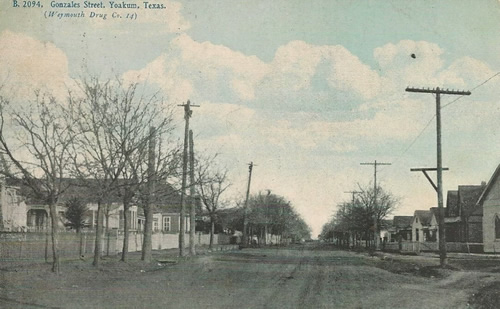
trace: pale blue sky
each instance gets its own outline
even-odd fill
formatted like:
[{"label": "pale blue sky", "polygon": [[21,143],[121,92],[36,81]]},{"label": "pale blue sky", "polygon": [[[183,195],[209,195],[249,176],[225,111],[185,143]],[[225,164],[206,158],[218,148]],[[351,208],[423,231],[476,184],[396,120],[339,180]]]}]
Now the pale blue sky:
[{"label": "pale blue sky", "polygon": [[[0,3],[0,77],[19,93],[29,94],[32,88],[46,87],[57,93],[89,71],[104,78],[115,75],[131,80],[138,79],[161,88],[168,102],[178,104],[190,99],[203,106],[195,110],[192,125],[197,137],[197,147],[210,152],[219,152],[221,160],[230,168],[233,183],[231,195],[244,194],[247,174],[246,162],[257,163],[251,192],[269,189],[288,198],[317,234],[339,203],[350,198],[342,192],[355,189],[357,183],[368,184],[372,179],[373,169],[358,164],[375,160],[393,162],[393,166],[381,168],[379,181],[402,199],[397,213],[411,215],[415,209],[426,209],[435,205],[435,193],[423,176],[409,172],[410,167],[435,165],[435,122],[430,121],[434,114],[434,99],[432,95],[405,93],[405,86],[454,88],[474,90],[472,96],[460,99],[443,110],[443,144],[444,164],[450,167],[444,178],[445,189],[453,189],[459,184],[476,184],[488,179],[499,162],[498,121],[500,110],[498,103],[500,76],[480,85],[500,70],[500,2],[495,0],[467,1],[284,1],[163,1],[168,9],[160,12],[137,10],[138,20],[89,19],[53,20],[44,18],[42,9],[12,9],[8,0]],[[451,102],[457,97],[444,96],[443,103]],[[182,110],[178,110],[177,123],[182,124]],[[112,9],[100,11],[111,15]]]}]

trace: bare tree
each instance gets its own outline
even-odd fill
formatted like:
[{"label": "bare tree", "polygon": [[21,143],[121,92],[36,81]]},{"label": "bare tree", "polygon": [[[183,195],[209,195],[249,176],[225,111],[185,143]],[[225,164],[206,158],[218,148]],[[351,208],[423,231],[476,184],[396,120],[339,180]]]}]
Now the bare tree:
[{"label": "bare tree", "polygon": [[[157,183],[152,192],[152,196],[145,190],[148,180],[147,163],[148,153],[148,148],[142,148],[133,153],[128,157],[126,166],[123,170],[121,183],[119,191],[122,198],[124,212],[124,237],[121,260],[126,262],[127,258],[129,237],[130,223],[128,215],[128,211],[133,203],[139,203],[144,205],[150,202],[155,203],[166,194],[171,194],[177,192],[165,192],[165,183],[176,182],[179,175],[179,171],[180,157],[179,153],[181,148],[179,144],[172,141],[168,138],[170,132],[166,132],[161,136],[157,136],[154,170],[154,178]],[[151,234],[148,234],[147,238],[151,239]],[[151,251],[145,257],[151,256]]]},{"label": "bare tree", "polygon": [[[36,92],[35,101],[30,104],[29,108],[17,109],[13,106],[9,106],[9,102],[5,97],[0,97],[0,150],[5,156],[5,160],[13,167],[12,171],[4,168],[3,172],[9,178],[21,180],[23,185],[28,186],[37,198],[45,202],[49,207],[51,223],[51,234],[53,259],[52,270],[59,274],[60,262],[58,248],[58,224],[59,220],[56,207],[59,198],[66,188],[63,179],[66,175],[67,167],[70,162],[69,151],[75,136],[71,126],[71,118],[64,114],[64,107],[58,103],[54,97]],[[6,127],[6,122],[10,120],[12,125]]]},{"label": "bare tree", "polygon": [[198,162],[196,173],[199,191],[198,191],[202,202],[210,218],[210,239],[209,248],[212,248],[215,230],[215,225],[217,217],[217,213],[221,204],[220,196],[232,185],[229,182],[227,175],[227,169],[216,167],[212,160],[206,158],[202,163]]},{"label": "bare tree", "polygon": [[[382,221],[395,210],[400,200],[391,193],[378,186],[375,193],[375,188],[370,185],[365,187],[358,185],[358,193],[353,200],[342,204],[337,210],[333,218],[323,229],[322,236],[326,238],[336,237],[339,245],[350,245],[351,241],[354,246],[361,238],[370,239],[372,235],[378,236],[378,230],[375,230],[374,223],[376,220],[377,226],[381,226]],[[366,245],[368,248],[369,244],[367,241]]]},{"label": "bare tree", "polygon": [[[389,192],[385,191],[382,187],[378,186],[374,188],[370,186],[366,188],[359,186],[359,190],[360,192],[357,197],[359,205],[363,211],[362,214],[358,220],[363,222],[374,235],[373,239],[375,240],[373,245],[375,246],[380,236],[378,227],[380,227],[383,219],[385,219],[397,206],[398,200],[394,195]],[[373,225],[375,221],[377,225]]]},{"label": "bare tree", "polygon": [[[79,116],[78,126],[82,134],[78,140],[78,144],[74,159],[77,175],[84,179],[95,179],[98,185],[95,189],[95,197],[98,207],[98,222],[96,232],[96,244],[93,264],[98,267],[101,253],[102,223],[103,204],[105,196],[114,191],[118,191],[124,185],[131,185],[130,180],[141,178],[137,174],[141,165],[147,160],[136,154],[144,154],[152,137],[148,127],[154,126],[158,135],[172,130],[171,113],[162,107],[162,102],[158,99],[156,94],[146,95],[138,95],[138,84],[124,86],[120,80],[101,82],[96,78],[92,78],[81,85],[83,97],[79,99],[73,96],[72,101]],[[129,182],[119,181],[125,175],[130,175]],[[127,172],[127,168],[137,167],[137,170]],[[128,211],[129,203],[126,202],[124,212]],[[132,192],[128,191],[125,197],[129,199]],[[138,159],[142,160],[139,162],[131,162]],[[144,235],[148,235],[147,228]]]}]

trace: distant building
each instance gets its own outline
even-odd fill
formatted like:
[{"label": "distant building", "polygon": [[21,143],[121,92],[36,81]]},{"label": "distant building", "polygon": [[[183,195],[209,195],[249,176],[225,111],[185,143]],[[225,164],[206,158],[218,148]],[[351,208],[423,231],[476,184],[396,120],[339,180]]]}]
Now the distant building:
[{"label": "distant building", "polygon": [[437,208],[432,208],[429,210],[416,210],[413,217],[412,222],[412,237],[413,241],[420,242],[435,242],[438,237],[438,225],[437,220],[435,214]]},{"label": "distant building", "polygon": [[19,187],[11,186],[7,185],[3,179],[0,180],[0,231],[25,231],[27,228],[27,207],[21,196],[19,194]]},{"label": "distant building", "polygon": [[477,207],[482,207],[482,228],[484,252],[489,252],[496,253],[500,251],[500,178],[500,165],[498,165],[491,178],[486,185],[477,202]]},{"label": "distant building", "polygon": [[[3,230],[11,230],[42,231],[50,228],[49,206],[37,197],[32,195],[29,188],[23,185],[15,186],[2,185],[1,203],[2,203]],[[89,229],[95,229],[97,225],[97,212],[98,206],[94,198],[95,186],[99,185],[99,181],[87,180],[85,185],[75,179],[65,179],[65,191],[59,198],[56,208],[59,227],[64,229],[67,224],[64,214],[66,210],[65,203],[72,198],[77,198],[87,205],[85,227]],[[163,184],[164,188],[156,194],[153,206],[153,232],[172,233],[179,233],[180,221],[180,194],[168,184]],[[123,205],[121,196],[115,192],[105,197],[102,206],[104,211],[103,224],[106,229],[124,230],[124,220]],[[127,219],[130,231],[143,231],[145,219],[143,210],[140,204],[136,203],[129,207]],[[187,214],[184,219],[186,233],[190,228],[189,218]]]},{"label": "distant building", "polygon": [[404,241],[411,241],[412,239],[412,224],[413,216],[394,216],[393,221],[393,228],[392,232],[391,239],[399,241],[399,240]]},{"label": "distant building", "polygon": [[485,189],[486,183],[479,185],[462,185],[458,186],[458,190],[449,191],[447,195],[447,205],[445,213],[446,237],[447,242],[476,243],[482,243],[483,239],[483,207],[482,203],[478,203],[479,198]]}]

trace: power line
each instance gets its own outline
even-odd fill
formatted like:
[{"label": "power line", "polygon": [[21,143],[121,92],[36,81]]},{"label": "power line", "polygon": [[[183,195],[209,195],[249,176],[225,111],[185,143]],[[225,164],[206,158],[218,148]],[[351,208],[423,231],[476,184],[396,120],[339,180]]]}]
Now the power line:
[{"label": "power line", "polygon": [[[393,161],[394,163],[398,162],[401,157],[407,153],[416,142],[422,135],[424,132],[430,125],[436,116],[436,114],[434,114],[420,131],[416,137],[412,140],[408,147],[405,148],[401,154],[396,157]],[[480,87],[487,83],[494,78],[500,75],[499,71],[471,89],[471,91],[475,90]],[[440,107],[442,109],[450,105],[463,98],[465,96],[463,95],[462,95],[450,102]],[[435,96],[435,94],[432,95]]]},{"label": "power line", "polygon": [[[373,165],[374,167],[374,205],[376,209],[377,201],[377,190],[378,192],[377,183],[377,166],[387,165],[391,165],[391,163],[385,163],[377,162],[376,160],[372,163],[360,163],[360,165]],[[378,251],[379,236],[381,235],[377,235],[378,233],[378,219],[376,214],[373,219],[374,237],[374,249]]]},{"label": "power line", "polygon": [[[472,87],[472,91],[477,89],[478,88],[482,86],[497,76],[500,75],[500,72],[497,72],[497,73],[493,75],[478,85],[473,88]],[[462,95],[454,100],[442,106],[441,109],[442,109],[454,103],[464,97],[464,95]]]},{"label": "power line", "polygon": [[[437,165],[436,169],[437,173],[437,184],[435,187],[437,194],[439,214],[438,219],[439,242],[440,262],[441,267],[444,267],[447,263],[446,245],[444,219],[443,194],[442,173],[443,169],[442,164],[441,137],[441,107],[440,98],[442,94],[453,95],[470,95],[471,91],[461,91],[457,90],[441,89],[438,87],[434,89],[412,88],[407,86],[406,91],[420,93],[435,94],[436,102],[436,116],[437,156]],[[419,169],[423,171],[425,169]]]}]

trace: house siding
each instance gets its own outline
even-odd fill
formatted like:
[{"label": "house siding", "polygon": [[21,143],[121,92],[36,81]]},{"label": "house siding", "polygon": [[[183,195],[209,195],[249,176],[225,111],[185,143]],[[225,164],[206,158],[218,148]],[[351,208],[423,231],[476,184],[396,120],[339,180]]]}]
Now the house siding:
[{"label": "house siding", "polygon": [[496,239],[495,234],[495,219],[497,215],[500,215],[500,182],[498,176],[494,181],[494,182],[488,194],[485,198],[483,204],[483,226],[482,224],[483,234],[484,252],[493,252],[495,253],[500,251],[500,239]]},{"label": "house siding", "polygon": [[481,243],[482,241],[483,235],[482,237],[483,229],[482,216],[470,216],[467,223],[467,228],[468,228],[467,232],[467,236],[468,242],[477,243]]}]

